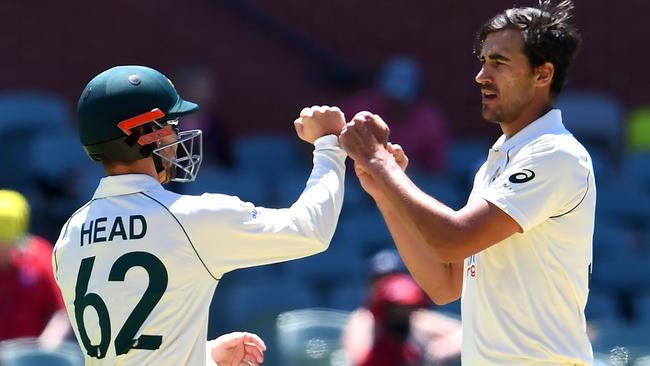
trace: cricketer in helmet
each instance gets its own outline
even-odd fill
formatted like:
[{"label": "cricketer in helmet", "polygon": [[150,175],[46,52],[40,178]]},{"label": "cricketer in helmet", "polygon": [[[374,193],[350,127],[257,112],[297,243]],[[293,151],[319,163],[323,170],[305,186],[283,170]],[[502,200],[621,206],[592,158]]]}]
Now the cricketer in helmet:
[{"label": "cricketer in helmet", "polygon": [[109,167],[113,170],[122,168],[128,169],[129,164],[136,162],[144,166],[153,164],[150,168],[156,171],[160,182],[164,184],[170,181],[191,182],[196,178],[202,159],[202,130],[179,131],[179,118],[198,110],[198,105],[182,99],[169,79],[159,72],[149,67],[130,65],[113,67],[95,76],[86,86],[80,97],[77,108],[77,119],[81,142],[86,152],[92,160],[103,162],[105,168]]}]

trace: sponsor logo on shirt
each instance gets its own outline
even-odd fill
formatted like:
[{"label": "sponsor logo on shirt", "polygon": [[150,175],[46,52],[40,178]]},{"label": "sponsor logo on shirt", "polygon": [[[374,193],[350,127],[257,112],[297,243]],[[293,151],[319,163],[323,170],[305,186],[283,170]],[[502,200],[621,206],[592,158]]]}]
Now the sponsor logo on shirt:
[{"label": "sponsor logo on shirt", "polygon": [[535,174],[532,170],[528,169],[524,169],[522,170],[524,171],[513,174],[509,177],[509,181],[512,183],[524,183],[530,181],[535,178]]},{"label": "sponsor logo on shirt", "polygon": [[468,277],[476,277],[477,272],[476,263],[476,257],[477,256],[473,255],[468,258],[466,272]]},{"label": "sponsor logo on shirt", "polygon": [[255,206],[251,203],[247,202],[243,202],[239,204],[241,208],[246,210],[250,210],[250,214],[252,219],[257,219],[260,214],[260,212],[256,210]]}]

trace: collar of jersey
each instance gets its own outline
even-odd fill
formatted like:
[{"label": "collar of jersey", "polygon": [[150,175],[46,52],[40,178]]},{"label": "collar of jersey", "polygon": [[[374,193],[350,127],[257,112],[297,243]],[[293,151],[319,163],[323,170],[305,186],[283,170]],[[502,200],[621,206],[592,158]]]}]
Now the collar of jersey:
[{"label": "collar of jersey", "polygon": [[123,175],[119,175],[109,176],[102,178],[97,189],[96,190],[93,199],[102,198],[113,196],[124,195],[148,191],[163,190],[162,185],[155,179],[149,175],[141,174],[127,174]]},{"label": "collar of jersey", "polygon": [[502,135],[495,143],[492,147],[493,150],[498,151],[502,150],[507,151],[514,147],[523,145],[528,142],[536,138],[545,134],[555,134],[562,133],[566,131],[562,121],[561,111],[558,109],[553,109],[531,123],[523,129],[510,138],[506,140],[506,136]]}]

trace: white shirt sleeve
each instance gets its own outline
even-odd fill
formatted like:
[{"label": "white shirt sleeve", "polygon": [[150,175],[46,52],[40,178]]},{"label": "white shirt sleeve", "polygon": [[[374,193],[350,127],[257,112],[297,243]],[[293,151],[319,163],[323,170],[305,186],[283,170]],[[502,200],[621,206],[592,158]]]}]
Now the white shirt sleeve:
[{"label": "white shirt sleeve", "polygon": [[258,207],[251,203],[241,201],[238,197],[215,194],[206,194],[199,196],[184,196],[181,203],[175,203],[174,211],[186,211],[180,215],[188,231],[188,235],[201,259],[215,276],[234,269],[284,261],[303,257],[321,252],[327,249],[334,234],[344,197],[345,153],[339,146],[337,136],[331,135],[316,139],[313,161],[313,168],[303,192],[291,207],[282,209],[273,209]]},{"label": "white shirt sleeve", "polygon": [[504,171],[495,178],[478,196],[494,204],[513,218],[525,232],[549,218],[567,214],[577,206],[585,196],[589,185],[590,173],[588,157],[548,144],[538,144],[524,147],[507,165]]}]

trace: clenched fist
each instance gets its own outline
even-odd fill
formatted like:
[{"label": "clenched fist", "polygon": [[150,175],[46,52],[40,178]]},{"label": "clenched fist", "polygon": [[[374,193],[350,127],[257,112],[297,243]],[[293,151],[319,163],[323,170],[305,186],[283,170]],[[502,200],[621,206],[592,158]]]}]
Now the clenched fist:
[{"label": "clenched fist", "polygon": [[[377,201],[381,201],[383,196],[383,195],[373,176],[359,163],[355,162],[354,166],[355,172],[363,189],[372,197]],[[408,165],[408,158],[400,145],[387,142],[387,150],[392,156],[395,161],[402,170],[405,171]]]},{"label": "clenched fist", "polygon": [[352,121],[349,122],[339,137],[339,141],[342,147],[355,162],[363,165],[375,157],[377,153],[386,152],[390,130],[385,122],[378,115],[364,111],[356,114]]},{"label": "clenched fist", "polygon": [[343,113],[338,107],[322,106],[313,106],[309,108],[303,108],[300,113],[300,117],[294,121],[296,132],[299,138],[309,143],[313,144],[315,140],[323,136],[332,134],[338,136],[345,126],[345,117]]}]

